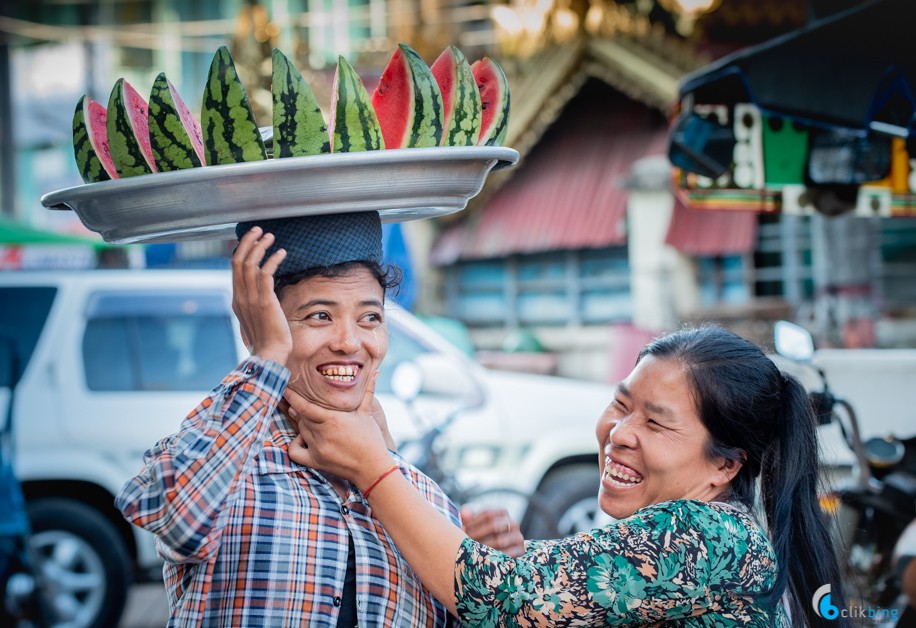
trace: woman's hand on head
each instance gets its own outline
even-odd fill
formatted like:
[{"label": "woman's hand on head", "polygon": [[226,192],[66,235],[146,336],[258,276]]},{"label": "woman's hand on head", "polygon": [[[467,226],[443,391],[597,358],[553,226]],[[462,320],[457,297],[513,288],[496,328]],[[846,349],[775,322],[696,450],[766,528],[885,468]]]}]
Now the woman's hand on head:
[{"label": "woman's hand on head", "polygon": [[232,257],[233,295],[232,308],[239,321],[243,339],[252,354],[284,365],[292,349],[292,337],[287,320],[274,289],[274,275],[279,265],[286,256],[285,250],[279,249],[262,264],[266,251],[274,243],[274,235],[263,232],[260,227],[252,227],[241,239]]},{"label": "woman's hand on head", "polygon": [[339,476],[352,482],[361,490],[365,490],[377,477],[391,466],[393,461],[389,453],[387,444],[374,414],[374,409],[379,407],[374,395],[377,372],[367,387],[359,407],[351,411],[332,410],[315,404],[290,388],[283,393],[288,406],[288,416],[298,424],[299,436],[289,445],[289,456],[294,462]]}]

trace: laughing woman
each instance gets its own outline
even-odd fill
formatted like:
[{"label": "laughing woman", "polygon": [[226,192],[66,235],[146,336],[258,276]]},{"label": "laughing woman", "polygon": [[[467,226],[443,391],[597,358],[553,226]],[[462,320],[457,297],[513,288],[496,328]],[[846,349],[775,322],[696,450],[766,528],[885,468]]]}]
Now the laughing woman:
[{"label": "laughing woman", "polygon": [[[617,387],[613,399],[597,423],[602,476],[598,498],[601,509],[618,520],[612,524],[562,540],[529,542],[526,553],[515,559],[475,542],[436,511],[404,478],[390,471],[393,464],[379,431],[371,428],[371,389],[356,412],[330,412],[288,393],[301,438],[289,447],[292,459],[348,478],[361,488],[371,508],[422,581],[467,626],[585,626],[589,625],[760,626],[815,625],[819,620],[810,600],[821,585],[832,584],[834,605],[843,608],[841,583],[830,534],[817,502],[817,455],[815,420],[805,391],[797,380],[780,372],[757,346],[718,326],[683,330],[655,340],[643,349],[634,369]],[[757,521],[758,504],[766,521]],[[757,504],[758,477],[762,498]]]}]

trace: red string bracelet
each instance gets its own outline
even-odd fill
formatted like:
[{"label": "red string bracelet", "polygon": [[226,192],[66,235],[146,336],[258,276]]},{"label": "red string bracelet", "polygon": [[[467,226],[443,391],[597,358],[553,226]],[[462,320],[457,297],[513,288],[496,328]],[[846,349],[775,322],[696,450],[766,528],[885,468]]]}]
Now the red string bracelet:
[{"label": "red string bracelet", "polygon": [[377,479],[373,481],[370,485],[363,493],[363,498],[368,499],[370,492],[383,480],[391,474],[399,469],[399,464],[395,464],[381,474]]}]

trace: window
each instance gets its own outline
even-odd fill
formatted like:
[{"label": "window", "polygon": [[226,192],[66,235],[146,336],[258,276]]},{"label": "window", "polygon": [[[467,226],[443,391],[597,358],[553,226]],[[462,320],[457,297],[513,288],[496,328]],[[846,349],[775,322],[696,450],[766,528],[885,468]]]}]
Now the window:
[{"label": "window", "polygon": [[88,389],[98,391],[179,391],[210,390],[239,362],[227,296],[221,293],[97,293],[90,299],[82,347]]},{"label": "window", "polygon": [[746,273],[745,258],[739,254],[728,256],[698,257],[697,260],[701,301],[704,306],[714,306],[720,304],[737,304],[746,303],[750,298],[748,284],[745,277]]},{"label": "window", "polygon": [[[817,216],[784,215],[762,216],[755,255],[754,290],[757,296],[780,296],[796,307],[815,301],[816,291],[813,266],[813,261],[818,224],[830,219]],[[916,290],[912,278],[916,269],[916,222],[909,218],[871,218],[866,220],[876,221],[880,239],[879,253],[870,263],[876,264],[874,275],[875,284],[870,287],[884,313],[898,314],[916,305]],[[819,246],[839,246],[825,242],[822,234]],[[864,220],[849,217],[845,219]]]},{"label": "window", "polygon": [[388,321],[389,339],[389,346],[387,354],[381,368],[379,378],[376,383],[376,394],[388,394],[392,393],[391,381],[394,370],[401,362],[413,360],[418,356],[429,352],[430,350],[422,341],[405,331],[389,317]]},{"label": "window", "polygon": [[757,243],[754,254],[754,295],[761,297],[781,297],[794,306],[798,306],[813,297],[814,289],[811,248],[812,242],[810,216],[783,215],[765,216],[760,217]]},{"label": "window", "polygon": [[626,246],[591,250],[565,251],[534,255],[515,256],[498,260],[475,261],[458,263],[446,270],[446,300],[450,314],[471,326],[484,327],[488,326],[563,325],[598,324],[616,321],[629,321],[632,317],[632,301],[630,293],[630,271]]},{"label": "window", "polygon": [[[0,341],[7,345],[14,353],[11,360],[5,350],[3,354],[4,358],[0,364],[0,381],[4,382],[11,381],[11,372],[16,380],[25,371],[39,339],[56,295],[57,289],[53,287],[0,287],[0,300],[4,305],[0,310]],[[18,365],[16,371],[11,370],[14,364]]]},{"label": "window", "polygon": [[449,270],[451,278],[446,284],[450,312],[457,318],[471,325],[499,324],[506,316],[506,269],[504,263],[485,261],[457,265]]},{"label": "window", "polygon": [[337,64],[338,55],[342,55],[352,61],[354,53],[360,52],[360,43],[371,37],[385,37],[384,4],[374,0],[307,0],[307,9],[309,16],[306,40],[310,50],[309,66],[320,68]]},{"label": "window", "polygon": [[579,253],[578,274],[581,282],[580,315],[583,323],[595,323],[632,321],[632,303],[630,283],[630,268],[627,248],[624,246],[605,249],[583,251]]},{"label": "window", "polygon": [[881,285],[880,290],[886,310],[897,313],[903,312],[916,306],[916,282],[912,281],[916,273],[916,221],[911,218],[884,218],[880,220],[881,234]]}]

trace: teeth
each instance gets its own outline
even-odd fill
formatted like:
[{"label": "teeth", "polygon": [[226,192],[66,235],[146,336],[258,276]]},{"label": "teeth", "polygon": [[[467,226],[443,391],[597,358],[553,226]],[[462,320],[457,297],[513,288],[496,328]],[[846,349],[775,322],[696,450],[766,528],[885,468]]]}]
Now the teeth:
[{"label": "teeth", "polygon": [[605,475],[616,484],[622,486],[629,486],[640,483],[643,477],[632,475],[623,470],[621,466],[613,462],[609,457],[605,457]]},{"label": "teeth", "polygon": [[321,370],[321,374],[325,377],[337,381],[352,381],[358,371],[357,367],[347,365],[345,366],[335,366],[326,368]]}]

